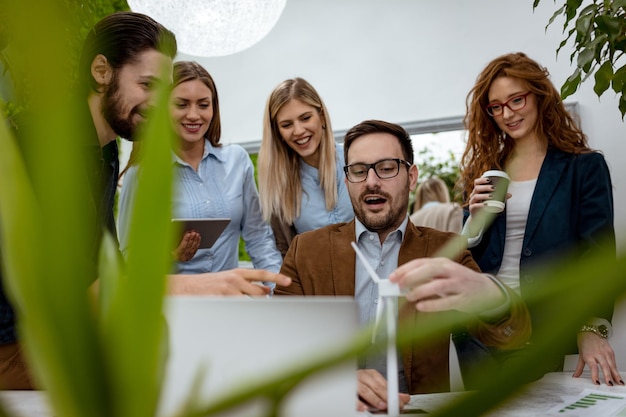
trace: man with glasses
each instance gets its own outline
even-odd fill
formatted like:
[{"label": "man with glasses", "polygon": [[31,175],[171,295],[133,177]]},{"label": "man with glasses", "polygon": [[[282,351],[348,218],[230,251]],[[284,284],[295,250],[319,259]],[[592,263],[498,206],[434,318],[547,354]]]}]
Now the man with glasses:
[{"label": "man with glasses", "polygon": [[[292,278],[292,285],[288,287],[277,286],[275,294],[355,296],[361,324],[366,326],[375,320],[378,288],[356,256],[350,244],[354,241],[380,277],[398,283],[405,292],[407,302],[400,298],[399,318],[403,322],[422,323],[458,315],[467,326],[469,332],[486,345],[506,349],[520,347],[529,338],[530,328],[528,312],[514,292],[492,277],[482,274],[461,240],[453,239],[456,235],[413,225],[408,218],[409,193],[417,184],[418,170],[413,163],[413,150],[410,135],[400,126],[382,121],[370,120],[356,125],[346,133],[344,144],[346,182],[356,218],[348,223],[341,223],[298,235],[293,241],[285,257],[281,273]],[[449,391],[449,337],[452,329],[446,329],[434,339],[404,348],[399,356],[399,381],[401,406],[409,400],[408,394]],[[371,351],[359,358],[358,384],[359,410],[369,408],[387,409],[386,360],[383,353]],[[451,259],[441,258],[441,251],[448,253]]]}]

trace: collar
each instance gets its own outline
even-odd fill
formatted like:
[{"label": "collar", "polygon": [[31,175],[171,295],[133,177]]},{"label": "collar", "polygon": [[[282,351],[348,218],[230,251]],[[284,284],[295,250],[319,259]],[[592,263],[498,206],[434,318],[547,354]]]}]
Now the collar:
[{"label": "collar", "polygon": [[[356,241],[358,242],[361,236],[365,233],[375,233],[366,228],[360,221],[357,217],[354,218],[355,224],[355,231]],[[398,228],[388,234],[388,237],[398,232],[400,237],[401,242],[404,238],[404,237],[408,223],[408,215],[406,215],[403,221]]]},{"label": "collar", "polygon": [[[204,139],[204,148],[203,152],[202,161],[206,160],[209,156],[213,156],[217,160],[221,162],[225,162],[225,158],[223,154],[223,147],[215,147],[210,143],[208,139]],[[172,163],[186,166],[190,165],[183,160],[173,151],[171,152],[172,158]]]}]

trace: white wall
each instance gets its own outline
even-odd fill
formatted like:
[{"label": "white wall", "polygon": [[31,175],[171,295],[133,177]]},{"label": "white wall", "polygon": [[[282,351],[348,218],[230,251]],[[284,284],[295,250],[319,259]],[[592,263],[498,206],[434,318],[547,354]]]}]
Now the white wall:
[{"label": "white wall", "polygon": [[[560,19],[545,32],[545,26],[557,7],[552,1],[544,0],[533,13],[532,0],[459,0],[437,1],[414,0],[289,0],[276,28],[258,44],[240,53],[221,58],[199,58],[181,55],[178,59],[196,59],[214,75],[220,94],[224,142],[258,141],[261,137],[263,109],[268,93],[285,78],[300,76],[311,82],[321,94],[329,108],[334,129],[346,129],[365,119],[374,118],[402,122],[464,115],[465,98],[477,75],[487,62],[503,53],[523,51],[550,69],[554,83],[559,87],[572,71],[569,61],[569,50],[564,50],[557,59],[554,52],[562,39]],[[584,129],[593,147],[603,151],[610,166],[614,185],[618,250],[626,249],[626,165],[621,160],[626,151],[626,128],[618,111],[616,98],[609,91],[599,100],[593,92],[591,83],[585,83],[579,92],[567,100],[578,102]],[[621,368],[626,371],[626,303],[622,303],[621,311],[615,321],[616,334],[613,338]]]}]

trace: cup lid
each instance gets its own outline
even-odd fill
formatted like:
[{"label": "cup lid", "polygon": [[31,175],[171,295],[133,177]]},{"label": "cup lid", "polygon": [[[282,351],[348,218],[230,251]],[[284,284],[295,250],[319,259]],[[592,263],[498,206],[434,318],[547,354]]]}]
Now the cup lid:
[{"label": "cup lid", "polygon": [[484,172],[482,176],[483,177],[499,177],[506,178],[507,180],[511,180],[510,179],[508,175],[505,171],[497,170],[489,170],[485,172]]}]

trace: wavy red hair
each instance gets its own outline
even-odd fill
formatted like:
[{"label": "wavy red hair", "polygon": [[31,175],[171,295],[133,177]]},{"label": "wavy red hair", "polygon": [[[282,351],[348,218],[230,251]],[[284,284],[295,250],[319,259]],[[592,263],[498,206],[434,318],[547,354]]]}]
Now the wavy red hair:
[{"label": "wavy red hair", "polygon": [[536,97],[538,116],[535,132],[545,143],[548,148],[554,148],[571,153],[584,153],[592,151],[588,146],[586,137],[572,116],[566,109],[557,90],[550,80],[548,70],[521,52],[501,55],[489,63],[479,75],[475,84],[468,94],[466,101],[466,115],[464,121],[468,134],[467,146],[461,159],[461,174],[456,186],[466,201],[473,188],[473,181],[486,171],[492,169],[506,170],[505,165],[514,148],[515,142],[502,137],[503,133],[486,110],[489,90],[494,80],[500,77],[513,77],[523,82]]}]

